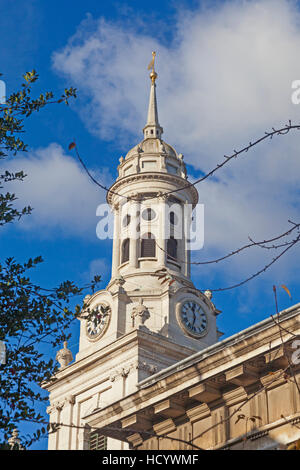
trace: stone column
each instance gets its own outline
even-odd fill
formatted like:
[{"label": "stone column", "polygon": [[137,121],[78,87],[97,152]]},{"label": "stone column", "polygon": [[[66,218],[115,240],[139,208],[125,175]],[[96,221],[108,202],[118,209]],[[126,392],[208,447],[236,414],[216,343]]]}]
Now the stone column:
[{"label": "stone column", "polygon": [[116,277],[118,273],[118,269],[120,262],[120,251],[121,247],[120,238],[120,208],[118,204],[116,204],[113,209],[114,213],[114,238],[113,243],[112,264],[112,279]]},{"label": "stone column", "polygon": [[91,431],[89,426],[81,422],[81,425],[83,427],[79,429],[78,438],[78,450],[89,450],[90,446],[90,433]]},{"label": "stone column", "polygon": [[56,426],[54,426],[60,422],[60,420],[61,410],[64,404],[60,403],[55,403],[50,405],[47,409],[47,413],[49,414],[49,420],[50,424],[53,424],[53,430],[50,428],[48,439],[48,450],[58,450],[59,448],[59,440],[61,431],[62,430],[58,429],[55,431]]},{"label": "stone column", "polygon": [[188,248],[187,238],[189,237],[189,225],[188,220],[185,219],[189,216],[189,212],[186,210],[187,208],[188,201],[185,201],[185,202],[182,213],[182,228],[183,226],[182,234],[183,236],[181,244],[180,257],[184,262],[182,269],[183,274],[187,277],[190,278],[191,273],[190,270],[190,250],[186,249]]},{"label": "stone column", "polygon": [[167,202],[165,196],[161,196],[158,198],[159,206],[159,236],[157,242],[158,246],[156,246],[156,255],[158,262],[158,267],[165,267],[166,263],[166,246],[167,248],[166,239],[166,233],[167,233],[165,224],[166,224],[166,206]]},{"label": "stone column", "polygon": [[187,246],[187,242],[186,238],[184,238],[181,244],[183,248],[181,251],[182,258],[179,258],[185,261],[184,262],[182,269],[183,274],[188,278],[190,278],[191,274],[190,255],[190,250],[188,250]]},{"label": "stone column", "polygon": [[66,426],[61,426],[61,430],[59,448],[61,450],[70,450],[71,448],[72,435],[73,407],[75,402],[75,398],[73,395],[69,395],[64,399],[63,406],[60,416],[60,422]]},{"label": "stone column", "polygon": [[136,230],[138,223],[137,215],[140,209],[140,203],[138,202],[133,201],[131,204],[130,210],[130,214],[131,218],[129,234],[130,240],[129,261],[129,265],[133,268],[137,268],[138,266],[138,255],[139,257],[138,249],[139,235]]},{"label": "stone column", "polygon": [[126,380],[128,375],[130,371],[130,367],[128,366],[125,366],[118,368],[111,371],[110,378],[111,383],[112,381],[112,393],[114,397],[115,400],[119,400],[123,398],[125,396],[126,392]]},{"label": "stone column", "polygon": [[228,410],[227,406],[222,406],[217,409],[213,411],[212,412],[212,423],[213,425],[218,423],[218,424],[213,430],[214,441],[214,445],[220,445],[225,443],[228,439],[228,422],[226,421],[228,416]]}]

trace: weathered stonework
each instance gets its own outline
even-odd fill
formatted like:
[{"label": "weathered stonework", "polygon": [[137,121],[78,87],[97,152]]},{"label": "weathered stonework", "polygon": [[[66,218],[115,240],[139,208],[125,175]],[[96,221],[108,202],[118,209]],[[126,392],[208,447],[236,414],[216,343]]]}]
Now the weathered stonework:
[{"label": "weathered stonework", "polygon": [[[290,362],[295,346],[294,342],[300,335],[300,303],[279,314],[281,330],[270,318],[217,344],[191,356],[156,374],[140,382],[136,393],[118,402],[118,413],[113,415],[111,406],[86,416],[86,422],[99,428],[100,433],[110,436],[110,427],[114,427],[114,437],[128,442],[130,446],[138,450],[155,449],[192,449],[194,445],[206,449],[283,449],[292,442],[300,438],[300,398],[298,389],[300,385],[300,364]],[[144,422],[144,428],[139,427],[138,439],[132,439],[133,423]],[[181,441],[183,435],[190,435],[189,444]],[[162,434],[167,435],[169,439],[158,438]],[[130,427],[123,424],[130,423]]]},{"label": "weathered stonework", "polygon": [[[299,304],[281,313],[279,317],[283,331],[271,318],[218,343],[221,332],[217,330],[216,319],[220,312],[213,303],[211,291],[202,292],[195,287],[190,277],[190,254],[186,247],[189,237],[186,232],[176,240],[176,249],[171,235],[165,236],[167,226],[174,231],[175,221],[171,222],[169,210],[174,202],[182,209],[188,205],[194,208],[198,201],[197,189],[188,183],[183,156],[161,138],[163,130],[158,121],[155,85],[156,75],[153,71],[147,123],[143,130],[144,139],[119,160],[118,178],[107,193],[107,200],[114,215],[114,232],[111,279],[106,288],[85,297],[81,318],[79,350],[74,361],[66,346],[56,355],[62,367],[49,383],[43,385],[50,392],[50,405],[47,410],[52,428],[49,438],[49,449],[64,450],[89,449],[91,433],[95,432],[108,437],[108,449],[192,449],[194,445],[205,449],[234,448],[265,448],[276,443],[288,443],[299,436],[300,400],[294,377],[298,377],[298,364],[291,370],[291,334],[299,335]],[[130,210],[123,219],[124,200],[139,219],[139,237],[132,236]],[[98,322],[92,322],[86,318],[86,311],[95,312]],[[150,218],[141,216],[144,210],[153,212]],[[148,242],[147,250],[143,244],[144,239],[154,240],[155,244]],[[173,241],[172,255],[167,245]],[[244,416],[236,421],[237,413]]]}]

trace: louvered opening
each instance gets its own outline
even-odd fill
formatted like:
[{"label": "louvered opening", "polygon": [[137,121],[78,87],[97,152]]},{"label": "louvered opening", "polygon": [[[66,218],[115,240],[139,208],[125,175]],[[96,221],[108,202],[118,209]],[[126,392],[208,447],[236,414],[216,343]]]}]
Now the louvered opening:
[{"label": "louvered opening", "polygon": [[154,236],[150,233],[148,233],[142,238],[141,243],[141,256],[142,258],[155,257],[156,255],[156,245]]},{"label": "louvered opening", "polygon": [[128,238],[124,240],[122,246],[122,252],[121,263],[125,263],[125,262],[129,261],[129,244],[130,242]]},{"label": "louvered opening", "polygon": [[107,450],[107,437],[102,435],[100,435],[97,431],[90,434],[90,450]]},{"label": "louvered opening", "polygon": [[167,241],[167,257],[172,260],[176,260],[177,258],[177,240],[172,237]]}]

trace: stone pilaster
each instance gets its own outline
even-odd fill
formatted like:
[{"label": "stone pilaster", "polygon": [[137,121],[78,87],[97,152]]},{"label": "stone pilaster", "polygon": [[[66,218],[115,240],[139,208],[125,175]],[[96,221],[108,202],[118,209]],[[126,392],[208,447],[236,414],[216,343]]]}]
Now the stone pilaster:
[{"label": "stone pilaster", "polygon": [[113,245],[112,266],[112,278],[116,277],[118,273],[118,269],[120,262],[120,251],[121,247],[120,238],[120,208],[118,204],[116,204],[113,209],[114,211],[114,236]]}]

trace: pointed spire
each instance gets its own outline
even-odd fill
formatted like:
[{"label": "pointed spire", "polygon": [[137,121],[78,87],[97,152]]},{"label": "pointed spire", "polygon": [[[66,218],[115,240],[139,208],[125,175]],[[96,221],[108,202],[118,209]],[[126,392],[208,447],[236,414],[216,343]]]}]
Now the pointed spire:
[{"label": "pointed spire", "polygon": [[157,74],[154,67],[155,65],[155,57],[156,53],[152,52],[153,57],[148,67],[148,70],[152,69],[150,75],[151,83],[150,94],[148,112],[147,121],[146,125],[143,130],[144,134],[144,138],[156,138],[160,139],[163,132],[163,130],[159,123],[158,118],[157,104],[156,93],[156,82]]}]

